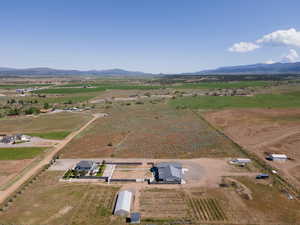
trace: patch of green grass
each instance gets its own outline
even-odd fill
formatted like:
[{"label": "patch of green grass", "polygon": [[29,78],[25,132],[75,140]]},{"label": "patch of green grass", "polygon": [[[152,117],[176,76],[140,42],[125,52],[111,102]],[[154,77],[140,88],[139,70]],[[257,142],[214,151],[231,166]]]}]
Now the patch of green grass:
[{"label": "patch of green grass", "polygon": [[104,171],[106,167],[105,163],[104,165],[103,163],[99,168],[99,170],[96,175],[96,176],[101,177],[102,176]]},{"label": "patch of green grass", "polygon": [[62,140],[66,138],[70,133],[69,131],[56,131],[56,132],[40,133],[29,133],[26,135],[33,136],[34,136],[46,139],[58,140]]},{"label": "patch of green grass", "polygon": [[178,86],[174,86],[177,88],[188,89],[206,89],[231,88],[239,88],[254,87],[258,87],[270,85],[270,82],[264,81],[241,81],[237,82],[206,82],[190,84],[183,84]]},{"label": "patch of green grass", "polygon": [[33,158],[45,150],[47,148],[37,147],[21,147],[19,148],[0,148],[0,160],[13,160],[28,159]]},{"label": "patch of green grass", "polygon": [[[150,90],[163,88],[160,86],[156,86],[136,85],[124,85],[116,84],[118,85],[108,84],[94,84],[92,88],[75,88],[79,86],[78,85],[77,83],[76,85],[63,88],[56,88],[46,89],[34,91],[34,93],[53,94],[66,94],[81,93],[98,92],[108,90]],[[80,85],[83,86],[84,84]]]},{"label": "patch of green grass", "polygon": [[0,89],[19,89],[33,87],[39,87],[50,86],[54,84],[19,84],[21,85],[16,84],[13,84],[9,85],[0,85]]},{"label": "patch of green grass", "polygon": [[280,94],[261,94],[254,96],[208,96],[190,97],[178,98],[170,101],[170,103],[173,107],[180,108],[203,109],[214,109],[237,108],[296,108],[300,107],[300,92],[296,93]]}]

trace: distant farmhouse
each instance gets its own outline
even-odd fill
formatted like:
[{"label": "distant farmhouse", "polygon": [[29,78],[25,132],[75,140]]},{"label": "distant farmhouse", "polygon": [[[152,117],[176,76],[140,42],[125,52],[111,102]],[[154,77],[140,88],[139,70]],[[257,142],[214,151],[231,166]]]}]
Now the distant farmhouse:
[{"label": "distant farmhouse", "polygon": [[7,144],[13,144],[25,142],[30,142],[31,138],[30,136],[22,134],[17,134],[15,135],[10,135],[2,136],[1,141],[0,139],[0,143]]},{"label": "distant farmhouse", "polygon": [[181,184],[182,182],[182,165],[178,163],[174,162],[164,162],[156,164],[152,169],[153,174],[154,172],[155,181],[156,183],[171,184]]}]

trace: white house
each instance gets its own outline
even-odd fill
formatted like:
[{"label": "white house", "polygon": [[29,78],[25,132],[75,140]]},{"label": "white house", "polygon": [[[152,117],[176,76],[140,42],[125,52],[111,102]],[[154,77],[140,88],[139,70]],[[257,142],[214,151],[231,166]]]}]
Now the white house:
[{"label": "white house", "polygon": [[118,193],[117,201],[115,207],[114,214],[117,215],[122,216],[126,216],[130,214],[131,205],[133,196],[132,192],[130,191],[125,190]]},{"label": "white house", "polygon": [[269,158],[269,159],[274,161],[275,160],[287,160],[288,158],[288,156],[284,154],[270,154],[268,158]]}]

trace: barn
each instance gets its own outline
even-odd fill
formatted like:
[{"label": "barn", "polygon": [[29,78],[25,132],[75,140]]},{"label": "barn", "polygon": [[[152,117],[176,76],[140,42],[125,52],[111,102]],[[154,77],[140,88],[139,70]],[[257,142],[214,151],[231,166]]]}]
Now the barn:
[{"label": "barn", "polygon": [[129,215],[130,214],[131,206],[133,195],[131,191],[125,190],[118,193],[117,200],[115,206],[114,215],[125,216]]}]

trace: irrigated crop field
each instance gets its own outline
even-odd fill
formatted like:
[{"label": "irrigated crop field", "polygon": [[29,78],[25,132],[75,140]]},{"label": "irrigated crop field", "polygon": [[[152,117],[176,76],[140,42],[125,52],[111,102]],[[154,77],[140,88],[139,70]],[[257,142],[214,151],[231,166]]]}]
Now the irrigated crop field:
[{"label": "irrigated crop field", "polygon": [[177,110],[165,104],[154,104],[146,103],[143,105],[135,105],[125,106],[115,105],[111,108],[106,110],[110,117],[99,118],[91,127],[65,147],[62,152],[62,157],[67,158],[115,157],[164,158],[174,158],[211,157],[235,157],[241,154],[235,146],[229,141],[213,129],[196,114],[189,110]]},{"label": "irrigated crop field", "polygon": [[81,184],[76,184],[62,183],[58,181],[62,174],[61,172],[45,172],[33,183],[24,191],[15,198],[4,211],[0,212],[0,224],[22,224],[39,225],[43,224],[52,225],[66,225],[64,224],[81,225],[100,224],[107,225],[109,224],[114,225],[122,224],[116,217],[112,222],[110,217],[112,213],[115,196],[118,189],[117,187],[105,187],[97,185],[89,185],[85,183]]}]

